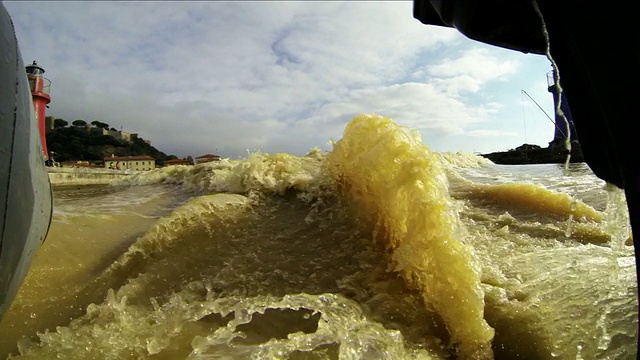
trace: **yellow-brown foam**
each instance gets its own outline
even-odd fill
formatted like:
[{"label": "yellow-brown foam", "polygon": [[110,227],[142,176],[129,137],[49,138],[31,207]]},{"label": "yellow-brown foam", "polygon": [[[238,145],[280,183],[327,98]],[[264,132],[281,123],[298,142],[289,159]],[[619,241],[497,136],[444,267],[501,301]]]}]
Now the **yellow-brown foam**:
[{"label": "yellow-brown foam", "polygon": [[442,316],[457,347],[458,355],[462,358],[492,358],[491,343],[494,331],[484,319],[484,294],[480,284],[480,267],[469,246],[464,244],[465,232],[449,194],[445,171],[440,158],[423,145],[419,133],[406,131],[387,118],[375,115],[361,115],[356,117],[347,125],[342,139],[335,143],[333,151],[328,155],[327,164],[328,170],[339,185],[341,190],[354,205],[359,212],[375,223],[375,235],[384,238],[393,258],[395,268],[404,278],[408,284],[420,290],[426,304]]}]

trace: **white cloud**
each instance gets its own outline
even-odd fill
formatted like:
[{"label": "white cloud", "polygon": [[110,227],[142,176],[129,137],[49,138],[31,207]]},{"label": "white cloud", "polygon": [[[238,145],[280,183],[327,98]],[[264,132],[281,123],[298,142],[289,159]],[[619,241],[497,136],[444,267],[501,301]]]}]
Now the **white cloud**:
[{"label": "white cloud", "polygon": [[511,132],[499,130],[491,130],[485,129],[483,130],[473,130],[466,132],[466,135],[472,137],[515,137],[519,135],[517,132]]},{"label": "white cloud", "polygon": [[[244,156],[247,149],[301,153],[315,146],[325,147],[329,138],[339,138],[345,125],[354,114],[375,112],[391,117],[399,123],[422,131],[426,143],[430,136],[464,134],[471,125],[493,127],[492,121],[511,106],[504,96],[491,90],[496,83],[506,84],[523,71],[522,55],[472,42],[452,29],[424,25],[412,18],[412,2],[24,2],[4,2],[13,19],[25,63],[37,58],[52,82],[52,100],[48,114],[67,119],[97,119],[139,134],[163,151],[184,155],[217,150],[223,156]],[[462,150],[459,143],[451,143],[451,151]]]},{"label": "white cloud", "polygon": [[484,82],[499,79],[512,74],[518,69],[518,63],[512,59],[499,58],[494,54],[490,53],[487,48],[473,48],[462,53],[460,57],[453,59],[447,58],[443,59],[441,63],[429,66],[427,69],[430,75],[438,77],[454,77],[463,75],[467,75]]}]

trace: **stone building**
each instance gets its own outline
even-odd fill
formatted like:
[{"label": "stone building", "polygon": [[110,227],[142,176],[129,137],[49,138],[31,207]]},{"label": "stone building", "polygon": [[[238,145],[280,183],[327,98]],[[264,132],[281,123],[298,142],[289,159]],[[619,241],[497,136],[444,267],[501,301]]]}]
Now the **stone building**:
[{"label": "stone building", "polygon": [[121,170],[142,171],[146,171],[155,169],[155,159],[149,156],[132,156],[120,157],[113,156],[109,157],[104,158],[105,169]]},{"label": "stone building", "polygon": [[[123,140],[129,142],[133,141],[132,140],[132,134],[131,134],[127,132],[115,130],[109,130],[108,134],[113,137],[117,139]],[[137,138],[137,134],[133,134],[136,136]]]}]

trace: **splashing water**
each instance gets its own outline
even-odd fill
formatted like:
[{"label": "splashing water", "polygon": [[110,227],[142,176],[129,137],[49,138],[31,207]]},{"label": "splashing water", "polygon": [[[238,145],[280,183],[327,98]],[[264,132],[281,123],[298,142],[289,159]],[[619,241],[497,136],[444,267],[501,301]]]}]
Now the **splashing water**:
[{"label": "splashing water", "polygon": [[[437,154],[425,147],[418,135],[378,115],[362,115],[351,121],[329,154],[313,151],[305,156],[257,153],[244,159],[190,166],[171,167],[130,175],[112,187],[55,187],[56,212],[50,235],[37,255],[14,304],[0,324],[0,354],[23,359],[218,359],[261,358],[307,359],[588,358],[634,359],[637,340],[637,289],[633,248],[628,243],[628,216],[623,195],[613,189],[603,190],[602,183],[584,166],[576,165],[568,176],[557,165],[499,166],[471,154]],[[568,217],[572,217],[571,233],[565,233]]]}]

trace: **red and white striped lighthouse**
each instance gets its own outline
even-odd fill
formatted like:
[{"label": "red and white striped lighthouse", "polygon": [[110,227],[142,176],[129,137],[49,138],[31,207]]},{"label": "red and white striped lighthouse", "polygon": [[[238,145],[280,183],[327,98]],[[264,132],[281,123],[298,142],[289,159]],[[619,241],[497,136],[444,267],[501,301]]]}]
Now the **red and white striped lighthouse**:
[{"label": "red and white striped lighthouse", "polygon": [[26,71],[31,91],[33,104],[39,129],[43,154],[46,161],[49,157],[46,141],[45,116],[46,105],[51,101],[50,94],[50,89],[51,83],[49,79],[43,77],[42,75],[45,71],[42,67],[37,64],[34,59],[33,64],[26,66]]}]

